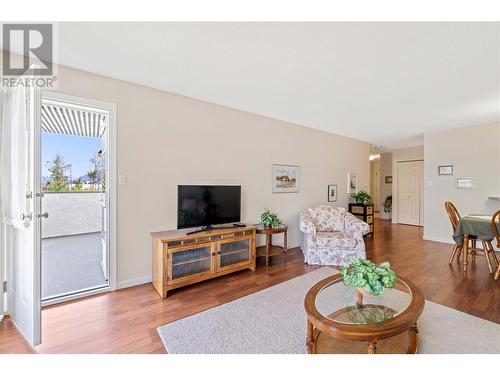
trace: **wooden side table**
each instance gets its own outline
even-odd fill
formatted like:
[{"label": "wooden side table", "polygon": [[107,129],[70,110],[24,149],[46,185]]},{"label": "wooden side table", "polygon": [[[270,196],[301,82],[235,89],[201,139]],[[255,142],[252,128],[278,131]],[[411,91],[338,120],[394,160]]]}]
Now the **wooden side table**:
[{"label": "wooden side table", "polygon": [[[257,257],[265,257],[266,267],[268,267],[270,257],[282,254],[284,254],[284,262],[287,263],[287,231],[288,227],[285,225],[281,225],[278,227],[273,228],[269,227],[266,227],[262,225],[258,225],[256,231],[257,234],[262,234],[266,235],[266,245],[264,246],[257,247],[256,251]],[[280,234],[281,232],[284,235],[283,246],[273,245],[272,242],[272,236],[275,234]]]}]

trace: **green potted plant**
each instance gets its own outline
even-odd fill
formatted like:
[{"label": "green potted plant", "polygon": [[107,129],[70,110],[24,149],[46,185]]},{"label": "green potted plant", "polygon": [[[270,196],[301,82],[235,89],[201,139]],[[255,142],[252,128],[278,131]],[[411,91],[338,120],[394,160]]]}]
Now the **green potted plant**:
[{"label": "green potted plant", "polygon": [[348,286],[355,287],[361,294],[370,294],[374,296],[379,296],[383,294],[385,288],[392,288],[396,279],[396,275],[394,271],[391,270],[389,262],[384,262],[378,265],[368,260],[362,259],[352,255],[351,255],[346,258],[348,263],[341,268],[341,272],[344,284]]},{"label": "green potted plant", "polygon": [[260,216],[260,222],[265,226],[270,228],[274,228],[279,227],[282,223],[277,214],[270,212],[267,208]]},{"label": "green potted plant", "polygon": [[388,195],[382,204],[384,211],[385,212],[389,214],[389,218],[391,218],[392,206],[392,195]]},{"label": "green potted plant", "polygon": [[362,190],[357,193],[353,194],[350,196],[356,200],[356,203],[363,204],[372,204],[373,202],[373,200],[371,196],[367,192]]}]

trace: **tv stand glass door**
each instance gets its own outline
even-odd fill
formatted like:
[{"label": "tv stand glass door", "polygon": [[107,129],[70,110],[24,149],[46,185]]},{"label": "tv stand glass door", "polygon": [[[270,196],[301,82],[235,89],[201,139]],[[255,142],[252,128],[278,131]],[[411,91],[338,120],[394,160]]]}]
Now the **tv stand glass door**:
[{"label": "tv stand glass door", "polygon": [[246,264],[251,264],[253,261],[252,247],[253,248],[253,236],[244,236],[246,237],[227,238],[219,241],[218,246],[216,266],[216,272],[222,272],[227,269],[231,269],[236,267],[240,267]]}]

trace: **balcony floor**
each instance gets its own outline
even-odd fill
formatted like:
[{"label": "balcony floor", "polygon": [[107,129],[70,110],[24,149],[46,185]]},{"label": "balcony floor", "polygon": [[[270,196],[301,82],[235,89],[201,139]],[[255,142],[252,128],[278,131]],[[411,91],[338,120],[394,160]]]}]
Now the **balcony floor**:
[{"label": "balcony floor", "polygon": [[101,266],[101,261],[102,245],[100,233],[85,234],[42,239],[42,300],[66,294],[80,290],[107,285]]}]

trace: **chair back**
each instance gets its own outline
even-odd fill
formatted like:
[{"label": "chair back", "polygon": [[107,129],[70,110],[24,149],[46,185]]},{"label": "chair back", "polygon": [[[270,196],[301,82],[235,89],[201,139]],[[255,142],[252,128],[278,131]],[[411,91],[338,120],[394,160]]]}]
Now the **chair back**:
[{"label": "chair back", "polygon": [[500,210],[493,215],[492,220],[492,230],[497,242],[497,247],[500,248],[500,236],[499,232],[498,225],[500,225]]},{"label": "chair back", "polygon": [[460,220],[460,215],[458,211],[451,201],[446,201],[445,204],[445,209],[447,213],[450,220],[452,226],[453,234],[455,233],[457,227]]}]

